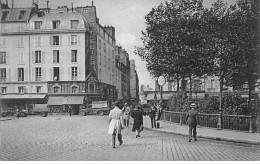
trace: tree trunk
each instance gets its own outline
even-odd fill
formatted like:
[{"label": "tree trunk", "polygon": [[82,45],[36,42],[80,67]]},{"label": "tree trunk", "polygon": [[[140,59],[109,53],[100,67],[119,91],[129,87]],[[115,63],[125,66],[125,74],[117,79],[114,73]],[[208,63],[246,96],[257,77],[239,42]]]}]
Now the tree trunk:
[{"label": "tree trunk", "polygon": [[180,89],[179,82],[179,74],[177,72],[177,91],[181,90]]},{"label": "tree trunk", "polygon": [[189,74],[190,86],[190,90],[189,95],[191,99],[192,97],[192,78],[190,72]]}]

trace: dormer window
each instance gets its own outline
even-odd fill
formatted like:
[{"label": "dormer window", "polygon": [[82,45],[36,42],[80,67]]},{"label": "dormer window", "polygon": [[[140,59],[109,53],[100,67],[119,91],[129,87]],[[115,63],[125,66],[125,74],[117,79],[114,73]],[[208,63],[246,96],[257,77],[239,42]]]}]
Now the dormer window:
[{"label": "dormer window", "polygon": [[41,22],[39,21],[35,21],[35,29],[41,29]]},{"label": "dormer window", "polygon": [[2,14],[1,20],[5,20],[6,19],[9,12],[7,11],[3,11]]},{"label": "dormer window", "polygon": [[76,29],[78,26],[78,20],[71,20],[71,29]]},{"label": "dormer window", "polygon": [[26,11],[25,10],[21,10],[19,16],[19,20],[23,19]]},{"label": "dormer window", "polygon": [[59,29],[60,21],[53,21],[53,29]]}]

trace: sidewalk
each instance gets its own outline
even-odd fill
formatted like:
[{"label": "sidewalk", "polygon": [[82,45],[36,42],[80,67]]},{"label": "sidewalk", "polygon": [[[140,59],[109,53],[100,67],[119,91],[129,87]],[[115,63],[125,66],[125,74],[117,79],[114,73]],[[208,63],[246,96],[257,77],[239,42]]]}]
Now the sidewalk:
[{"label": "sidewalk", "polygon": [[[256,144],[260,145],[260,133],[253,133],[241,132],[229,130],[218,130],[213,128],[209,128],[201,127],[197,129],[197,137],[200,138],[205,138],[218,140],[235,142],[242,143]],[[174,123],[165,122],[162,120],[158,121],[156,121],[160,123],[160,127],[158,128],[151,128],[151,122],[149,117],[148,116],[144,116],[144,128],[148,130],[153,130],[161,132],[177,134],[186,136],[188,142],[188,126],[184,124],[185,125],[182,125]]]}]

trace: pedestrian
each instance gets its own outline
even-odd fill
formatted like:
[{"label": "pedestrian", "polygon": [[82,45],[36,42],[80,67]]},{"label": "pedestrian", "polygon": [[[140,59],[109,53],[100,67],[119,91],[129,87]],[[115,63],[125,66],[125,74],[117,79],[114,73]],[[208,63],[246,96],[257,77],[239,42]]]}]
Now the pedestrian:
[{"label": "pedestrian", "polygon": [[157,105],[157,120],[156,118],[157,121],[161,119],[161,117],[162,109],[163,105],[161,100]]},{"label": "pedestrian", "polygon": [[190,106],[191,109],[188,112],[186,116],[186,124],[190,125],[189,126],[189,142],[191,142],[192,138],[193,135],[195,141],[197,141],[197,137],[196,139],[197,133],[196,128],[198,124],[198,128],[199,126],[199,122],[198,111],[196,109],[196,104],[194,103],[193,102]]},{"label": "pedestrian", "polygon": [[72,106],[70,104],[68,107],[69,114],[71,118],[72,112]]},{"label": "pedestrian", "polygon": [[124,105],[123,115],[124,125],[125,126],[129,126],[130,114],[130,108],[126,102]]},{"label": "pedestrian", "polygon": [[112,134],[112,147],[115,148],[115,144],[116,136],[117,133],[119,144],[120,145],[122,145],[123,141],[122,138],[121,129],[122,131],[124,127],[123,124],[123,113],[121,109],[118,107],[120,107],[120,103],[121,102],[118,101],[114,102],[114,108],[110,111],[109,116],[109,125],[108,134]]},{"label": "pedestrian", "polygon": [[151,120],[151,128],[155,127],[156,129],[156,119],[155,121],[156,114],[156,110],[155,106],[152,105],[150,110],[149,111],[149,116]]},{"label": "pedestrian", "polygon": [[20,115],[20,110],[17,106],[16,108],[16,118],[19,119]]},{"label": "pedestrian", "polygon": [[140,105],[136,105],[134,109],[131,114],[131,116],[134,120],[132,131],[136,133],[136,138],[140,137],[140,132],[142,131],[143,127],[143,115],[145,115],[145,114],[142,109]]}]

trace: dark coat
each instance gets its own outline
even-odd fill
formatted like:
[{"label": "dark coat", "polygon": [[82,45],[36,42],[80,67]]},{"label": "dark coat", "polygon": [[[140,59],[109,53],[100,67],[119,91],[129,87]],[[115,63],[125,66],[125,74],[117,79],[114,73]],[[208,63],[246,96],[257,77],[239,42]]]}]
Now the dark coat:
[{"label": "dark coat", "polygon": [[196,109],[193,109],[189,110],[186,116],[186,121],[189,126],[195,126],[199,124],[199,122],[198,111]]},{"label": "dark coat", "polygon": [[140,110],[134,110],[131,112],[131,116],[134,120],[133,126],[132,130],[133,132],[137,130],[140,130],[140,126],[143,125],[143,112]]}]

